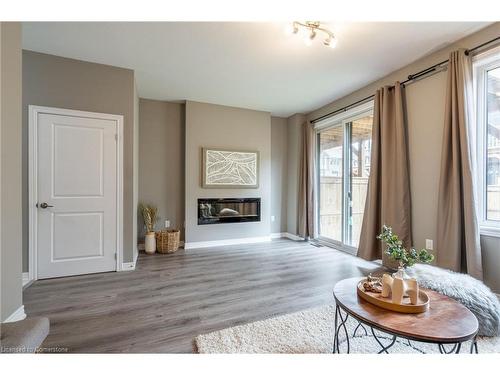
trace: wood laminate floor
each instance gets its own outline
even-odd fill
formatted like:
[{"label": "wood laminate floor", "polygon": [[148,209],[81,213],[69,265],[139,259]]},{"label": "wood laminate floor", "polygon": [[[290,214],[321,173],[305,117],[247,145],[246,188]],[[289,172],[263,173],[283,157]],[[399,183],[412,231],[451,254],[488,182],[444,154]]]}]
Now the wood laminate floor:
[{"label": "wood laminate floor", "polygon": [[327,247],[316,247],[306,243],[287,240],[276,240],[270,243],[240,245],[178,251],[170,255],[140,255],[135,271],[87,275],[37,281],[24,291],[24,304],[28,316],[46,316],[50,318],[50,334],[42,346],[68,348],[70,352],[146,352],[189,353],[194,351],[193,338],[199,334],[331,303],[334,284],[341,279],[366,274],[377,269],[377,265]]}]

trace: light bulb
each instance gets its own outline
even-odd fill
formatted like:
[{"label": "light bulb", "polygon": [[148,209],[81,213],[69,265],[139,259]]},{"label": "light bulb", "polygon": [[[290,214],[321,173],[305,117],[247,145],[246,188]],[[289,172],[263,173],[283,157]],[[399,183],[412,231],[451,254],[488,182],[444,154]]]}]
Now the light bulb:
[{"label": "light bulb", "polygon": [[292,24],[287,24],[284,29],[284,33],[289,36],[293,34],[294,32],[294,28]]},{"label": "light bulb", "polygon": [[316,33],[312,28],[308,34],[304,34],[304,42],[306,45],[307,46],[311,46],[314,39],[316,35]]},{"label": "light bulb", "polygon": [[302,27],[301,27],[297,29],[297,33],[300,37],[304,38],[308,38],[309,36],[309,29]]},{"label": "light bulb", "polygon": [[294,23],[287,24],[284,29],[285,35],[289,35],[296,34],[299,32],[299,28],[296,22],[292,22]]},{"label": "light bulb", "polygon": [[328,46],[333,49],[337,46],[337,39],[334,37],[333,36],[329,42]]}]

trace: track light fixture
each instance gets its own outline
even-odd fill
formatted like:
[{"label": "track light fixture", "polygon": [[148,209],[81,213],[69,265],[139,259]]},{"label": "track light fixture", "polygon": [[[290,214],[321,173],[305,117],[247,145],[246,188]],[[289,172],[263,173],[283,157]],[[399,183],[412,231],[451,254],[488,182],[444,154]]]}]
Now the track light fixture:
[{"label": "track light fixture", "polygon": [[287,25],[286,30],[285,30],[287,34],[303,34],[304,39],[304,43],[308,46],[312,45],[313,41],[319,33],[320,33],[326,37],[323,40],[323,44],[331,48],[335,48],[337,41],[333,32],[329,30],[325,27],[321,25],[320,21],[307,21],[303,22],[295,21],[291,24]]}]

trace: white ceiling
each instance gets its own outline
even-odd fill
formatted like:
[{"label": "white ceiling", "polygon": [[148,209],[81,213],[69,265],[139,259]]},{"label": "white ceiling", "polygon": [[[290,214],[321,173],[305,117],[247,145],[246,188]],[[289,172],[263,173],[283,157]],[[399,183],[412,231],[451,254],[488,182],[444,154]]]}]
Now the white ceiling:
[{"label": "white ceiling", "polygon": [[329,24],[338,36],[338,48],[332,49],[322,46],[320,39],[308,48],[298,35],[285,36],[283,23],[208,23],[196,22],[126,23],[59,23],[44,22],[40,23],[23,23],[23,48],[36,51],[94,62],[135,69],[139,97],[170,101],[191,100],[268,111],[277,116],[287,116],[297,113],[306,113],[343,96],[487,25],[479,22],[407,23],[359,23]]}]

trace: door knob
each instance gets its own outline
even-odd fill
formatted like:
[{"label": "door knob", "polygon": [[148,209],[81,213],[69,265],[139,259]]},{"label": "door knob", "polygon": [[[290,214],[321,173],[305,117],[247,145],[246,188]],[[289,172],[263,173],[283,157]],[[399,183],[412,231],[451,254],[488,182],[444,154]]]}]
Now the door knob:
[{"label": "door knob", "polygon": [[45,202],[44,202],[40,204],[40,208],[45,209],[49,207],[54,207],[51,205],[49,205]]}]

